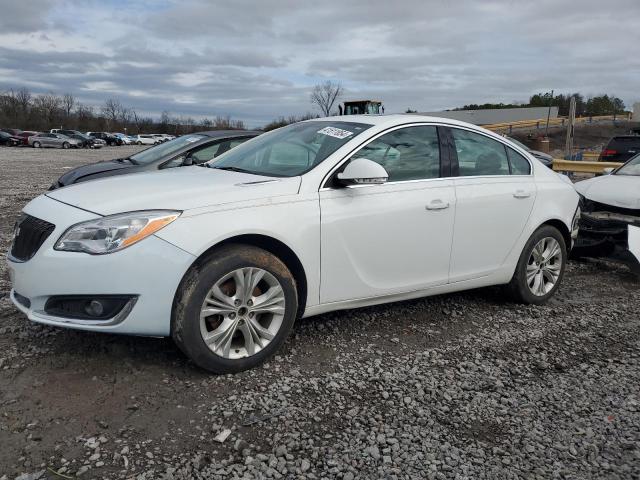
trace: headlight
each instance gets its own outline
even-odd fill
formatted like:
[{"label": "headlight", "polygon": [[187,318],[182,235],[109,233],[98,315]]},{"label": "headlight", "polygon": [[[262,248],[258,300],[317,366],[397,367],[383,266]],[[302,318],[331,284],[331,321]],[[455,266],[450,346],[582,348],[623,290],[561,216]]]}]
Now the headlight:
[{"label": "headlight", "polygon": [[92,254],[104,254],[116,252],[132,245],[153,234],[172,222],[180,216],[181,212],[177,211],[157,210],[142,211],[113,215],[77,224],[69,228],[60,238],[55,245],[53,249],[66,251],[81,252]]}]

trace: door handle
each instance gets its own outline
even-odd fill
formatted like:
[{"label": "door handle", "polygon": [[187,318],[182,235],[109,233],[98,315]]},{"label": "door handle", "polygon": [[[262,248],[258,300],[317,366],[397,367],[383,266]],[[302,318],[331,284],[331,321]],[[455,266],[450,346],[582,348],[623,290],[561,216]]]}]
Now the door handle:
[{"label": "door handle", "polygon": [[440,210],[448,208],[450,206],[449,202],[444,202],[440,199],[436,199],[429,203],[426,207],[427,210]]},{"label": "door handle", "polygon": [[514,197],[517,198],[527,198],[531,196],[531,193],[527,191],[523,190],[516,190],[513,194]]}]

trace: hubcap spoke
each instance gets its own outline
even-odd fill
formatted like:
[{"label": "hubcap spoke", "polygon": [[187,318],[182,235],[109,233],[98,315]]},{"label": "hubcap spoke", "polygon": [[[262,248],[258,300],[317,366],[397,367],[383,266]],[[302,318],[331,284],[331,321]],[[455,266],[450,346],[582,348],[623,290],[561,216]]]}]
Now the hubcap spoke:
[{"label": "hubcap spoke", "polygon": [[251,356],[251,355],[255,354],[255,341],[253,333],[246,322],[243,322],[238,328],[242,334],[244,338],[244,345],[247,352],[247,355]]},{"label": "hubcap spoke", "polygon": [[275,335],[273,334],[268,330],[264,328],[259,324],[257,320],[253,319],[249,319],[249,323],[251,327],[256,333],[258,336],[267,340],[271,340],[273,339]]}]

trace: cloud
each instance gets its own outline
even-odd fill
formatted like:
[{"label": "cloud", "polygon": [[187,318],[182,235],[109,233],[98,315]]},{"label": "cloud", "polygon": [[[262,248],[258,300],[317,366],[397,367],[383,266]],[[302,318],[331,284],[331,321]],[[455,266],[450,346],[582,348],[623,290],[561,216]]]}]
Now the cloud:
[{"label": "cloud", "polygon": [[60,0],[56,1],[8,2],[0,22],[0,88],[16,88],[26,84],[35,91],[72,92],[84,102],[100,104],[108,97],[115,97],[144,113],[157,114],[163,110],[191,116],[231,115],[258,126],[277,116],[310,112],[309,93],[314,83],[327,79],[343,82],[348,97],[367,97],[383,99],[387,112],[403,111],[408,107],[424,111],[455,107],[469,103],[526,101],[532,93],[554,89],[558,92],[614,93],[629,105],[640,100],[640,63],[635,50],[640,38],[637,23],[640,18],[640,3],[636,0],[563,2],[540,0],[533,2],[510,0],[457,1],[435,0],[407,0],[400,2],[361,0],[304,3],[292,0],[215,2],[190,0],[148,0],[140,2]]}]

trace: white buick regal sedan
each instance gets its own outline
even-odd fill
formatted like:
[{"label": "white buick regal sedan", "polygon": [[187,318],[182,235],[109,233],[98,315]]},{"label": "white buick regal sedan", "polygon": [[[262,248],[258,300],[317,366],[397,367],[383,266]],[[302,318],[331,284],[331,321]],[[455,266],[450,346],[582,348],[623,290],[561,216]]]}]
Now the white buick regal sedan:
[{"label": "white buick regal sedan", "polygon": [[27,204],[16,225],[8,262],[12,282],[11,301],[33,321],[68,328],[150,336],[170,336],[195,363],[215,373],[236,372],[255,366],[273,354],[286,339],[298,317],[491,285],[503,285],[519,301],[541,305],[555,293],[562,279],[579,216],[578,195],[572,187],[520,147],[482,128],[452,120],[421,116],[393,115],[385,116],[343,116],[301,122],[261,135],[201,166],[115,177],[67,187],[43,194]]}]

